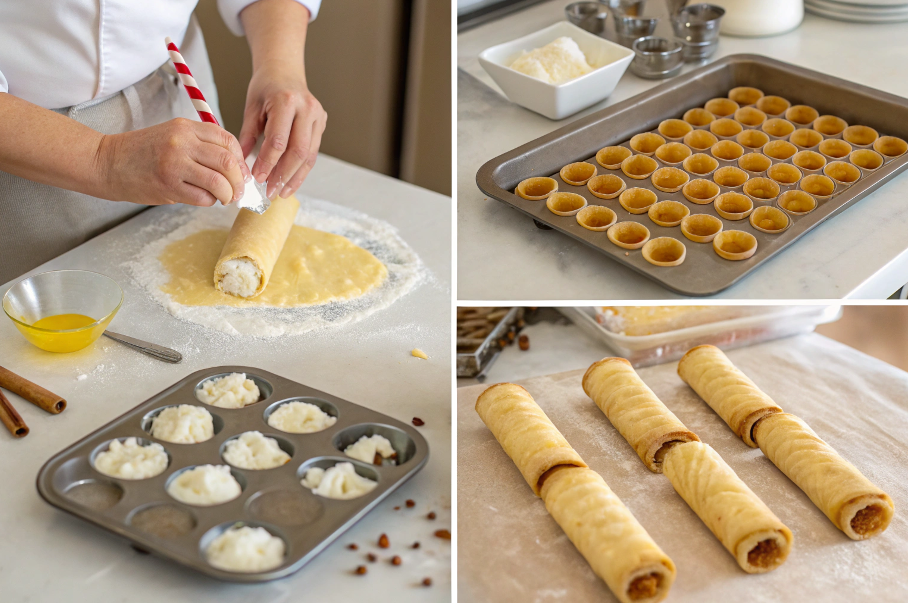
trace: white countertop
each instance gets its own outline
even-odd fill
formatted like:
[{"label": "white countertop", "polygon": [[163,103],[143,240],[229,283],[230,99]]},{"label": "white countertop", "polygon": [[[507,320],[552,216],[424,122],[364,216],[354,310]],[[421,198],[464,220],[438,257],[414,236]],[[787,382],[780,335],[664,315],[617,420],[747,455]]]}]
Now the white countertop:
[{"label": "white countertop", "polygon": [[[110,329],[175,348],[185,356],[181,365],[164,364],[104,338],[83,351],[62,355],[47,353],[27,344],[8,319],[0,319],[0,364],[68,399],[68,407],[61,415],[50,415],[10,393],[9,397],[32,431],[24,440],[14,440],[4,429],[0,435],[0,571],[1,601],[137,602],[184,601],[231,603],[298,601],[303,592],[310,601],[347,600],[450,601],[450,542],[434,537],[433,531],[451,526],[451,419],[450,198],[322,156],[300,193],[346,205],[393,224],[432,274],[426,281],[390,307],[354,325],[273,340],[235,339],[179,322],[148,297],[119,266],[127,258],[117,249],[130,237],[170,208],[152,209],[34,270],[77,268],[100,271],[114,278],[125,290],[125,302]],[[157,557],[136,553],[127,542],[44,504],[33,485],[39,469],[50,456],[199,368],[228,365],[257,366],[408,422],[415,416],[426,420],[420,431],[430,443],[430,459],[424,469],[301,571],[285,579],[261,585],[224,584]],[[382,551],[374,545],[382,532],[391,538],[392,548]],[[430,356],[428,362],[409,356],[415,346]],[[407,499],[416,500],[416,508],[393,510]],[[371,565],[364,558],[369,550],[378,554],[380,561]],[[368,565],[366,577],[351,573],[357,565]],[[398,553],[404,561],[395,568],[386,560]],[[431,589],[420,585],[425,576],[434,580]],[[434,522],[425,518],[432,509],[439,515]],[[359,551],[346,550],[347,543],[358,543]],[[408,548],[417,539],[422,545],[418,551]],[[0,287],[1,297],[11,283]],[[77,382],[80,372],[89,376]]]},{"label": "white countertop", "polygon": [[[528,300],[657,299],[682,297],[641,276],[584,245],[558,233],[538,230],[531,220],[503,204],[486,198],[475,185],[475,174],[484,162],[586,115],[633,96],[662,82],[640,79],[628,71],[608,99],[562,121],[553,121],[509,102],[478,63],[477,55],[485,48],[529,34],[564,18],[565,0],[545,2],[458,35],[458,292],[458,300]],[[747,278],[716,296],[723,298],[762,299],[793,299],[886,298],[908,281],[908,207],[903,200],[908,191],[908,174],[901,175],[847,211],[821,225]],[[908,23],[873,25],[845,23],[807,14],[801,27],[787,34],[770,38],[738,38],[722,36],[714,59],[737,53],[759,53],[908,98],[908,80],[904,76],[904,66],[908,61],[908,45],[896,42],[908,38]],[[656,35],[670,35],[669,24],[660,22]],[[651,3],[662,10],[662,3]]]}]

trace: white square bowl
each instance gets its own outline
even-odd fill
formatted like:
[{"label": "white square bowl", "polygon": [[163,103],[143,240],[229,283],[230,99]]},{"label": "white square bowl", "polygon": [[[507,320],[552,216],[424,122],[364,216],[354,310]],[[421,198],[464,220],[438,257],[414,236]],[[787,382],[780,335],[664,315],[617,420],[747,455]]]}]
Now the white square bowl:
[{"label": "white square bowl", "polygon": [[[566,21],[562,21],[527,36],[486,49],[479,56],[480,64],[502,90],[510,101],[555,120],[560,120],[605,99],[611,94],[633,58],[634,51],[594,35]],[[514,70],[509,67],[523,52],[542,47],[562,36],[570,37],[577,43],[594,70],[580,77],[558,85],[552,85]]]}]

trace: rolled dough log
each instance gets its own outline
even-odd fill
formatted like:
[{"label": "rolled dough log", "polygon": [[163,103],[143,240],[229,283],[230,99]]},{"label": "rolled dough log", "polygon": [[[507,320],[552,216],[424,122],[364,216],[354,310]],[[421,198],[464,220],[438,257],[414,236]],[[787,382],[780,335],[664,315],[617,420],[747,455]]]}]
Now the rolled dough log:
[{"label": "rolled dough log", "polygon": [[552,423],[532,397],[523,387],[508,383],[501,383],[488,388],[478,397],[475,408],[480,417],[515,464],[535,494],[539,496],[544,474],[554,467],[561,465],[588,467],[584,461]]},{"label": "rolled dough log", "polygon": [[264,214],[240,210],[229,234],[215,268],[214,279],[216,289],[225,293],[247,298],[259,295],[267,285],[275,264],[287,239],[300,205],[295,197],[283,198],[277,197]]},{"label": "rolled dough log", "polygon": [[758,388],[744,373],[737,369],[719,348],[709,345],[700,345],[689,350],[680,361],[678,367],[678,374],[729,426],[745,443],[752,447],[758,447],[753,439],[752,428],[757,421],[768,414],[782,412],[781,408],[767,395]]},{"label": "rolled dough log", "polygon": [[754,436],[764,454],[812,500],[841,531],[854,540],[867,539],[882,533],[888,526],[893,515],[894,505],[890,497],[861,474],[857,468],[843,458],[825,442],[801,419],[788,413],[775,413],[762,418],[754,427]]},{"label": "rolled dough log", "polygon": [[616,495],[612,491],[600,475],[588,468],[560,466],[551,471],[543,483],[541,493],[547,509],[597,575],[601,577],[622,603],[654,603],[665,599],[676,574],[674,563],[659,547]]},{"label": "rolled dough log", "polygon": [[699,441],[698,436],[691,431],[668,409],[639,377],[629,362],[623,358],[606,358],[591,365],[583,377],[583,388],[613,425],[633,448],[647,467],[655,473],[661,473],[664,455],[671,446],[680,442]]},{"label": "rolled dough log", "polygon": [[663,465],[663,472],[678,493],[737,561],[740,567],[749,573],[762,573],[770,571],[782,564],[788,556],[793,538],[791,532],[751,490],[710,446],[701,442],[689,442],[673,446],[666,454]]}]

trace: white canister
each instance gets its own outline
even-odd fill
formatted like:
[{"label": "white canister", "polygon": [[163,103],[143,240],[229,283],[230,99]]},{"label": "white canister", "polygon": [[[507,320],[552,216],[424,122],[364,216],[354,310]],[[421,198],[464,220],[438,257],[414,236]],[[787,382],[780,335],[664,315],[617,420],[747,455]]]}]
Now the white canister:
[{"label": "white canister", "polygon": [[709,0],[709,3],[724,8],[726,13],[721,22],[721,33],[726,35],[757,37],[778,35],[792,30],[799,26],[803,19],[804,13],[804,7],[803,0]]}]

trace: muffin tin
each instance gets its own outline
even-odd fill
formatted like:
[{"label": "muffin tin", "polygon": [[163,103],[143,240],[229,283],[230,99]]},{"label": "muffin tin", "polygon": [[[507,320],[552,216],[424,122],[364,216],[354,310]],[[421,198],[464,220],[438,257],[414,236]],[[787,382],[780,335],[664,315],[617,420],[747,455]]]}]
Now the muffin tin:
[{"label": "muffin tin", "polygon": [[[714,295],[741,279],[827,219],[846,209],[908,167],[908,154],[892,159],[848,186],[838,185],[831,197],[817,197],[817,208],[806,214],[790,213],[788,227],[777,233],[763,232],[753,227],[749,219],[734,221],[721,217],[712,203],[691,203],[682,192],[657,191],[650,178],[633,180],[620,170],[605,169],[596,160],[596,152],[607,146],[630,147],[629,140],[643,133],[658,133],[658,125],[666,119],[677,119],[713,99],[726,97],[732,89],[747,85],[761,89],[765,94],[786,99],[793,105],[806,105],[817,109],[820,115],[835,115],[850,123],[872,127],[882,136],[894,136],[908,141],[908,100],[896,96],[762,56],[752,55],[732,55],[608,108],[592,114],[485,163],[477,174],[477,184],[484,193],[532,217],[540,228],[557,230],[590,246],[673,291],[690,296]],[[677,226],[667,227],[656,224],[645,214],[630,213],[615,199],[599,199],[584,186],[570,186],[557,173],[563,166],[583,160],[596,166],[599,174],[613,174],[625,180],[627,188],[638,187],[656,192],[659,201],[672,200],[685,204],[692,214],[707,213],[723,221],[723,231],[740,230],[752,235],[758,243],[756,252],[745,260],[729,261],[719,256],[710,244],[696,243],[684,237]],[[607,234],[582,227],[573,216],[557,216],[548,210],[545,202],[522,199],[512,192],[519,182],[529,177],[549,175],[558,182],[558,191],[585,196],[588,205],[605,205],[617,214],[617,223],[636,222],[648,228],[651,239],[671,237],[683,242],[687,250],[683,264],[672,266],[657,266],[647,262],[640,250],[629,250],[611,243]],[[777,198],[767,201],[754,200],[754,207],[776,206]],[[685,166],[657,160],[659,168],[669,165],[683,170]],[[721,187],[720,192],[744,192],[741,188]],[[780,187],[780,193],[799,188],[797,184]],[[743,132],[760,131],[760,127],[744,126]],[[699,125],[693,132],[709,131],[708,125]],[[702,177],[712,181],[716,172]],[[737,163],[720,162],[719,168]],[[744,145],[745,154],[756,152]],[[792,165],[791,156],[781,163]]]},{"label": "muffin tin", "polygon": [[[424,466],[428,458],[428,444],[413,427],[369,409],[257,368],[226,366],[197,371],[52,457],[42,468],[36,481],[39,494],[50,504],[132,542],[136,546],[223,581],[253,583],[279,579],[300,569]],[[228,464],[220,457],[227,440],[253,429],[275,439],[292,460],[279,468],[263,470],[230,469],[244,490],[237,499],[212,507],[184,505],[169,496],[164,488],[171,477],[188,467],[201,464]],[[206,546],[226,529],[237,523],[263,527],[286,542],[285,562],[274,570],[257,573],[234,573],[209,566],[205,556]],[[142,443],[159,442],[169,454],[169,467],[159,476],[143,480],[122,480],[103,475],[92,467],[95,456],[106,448],[112,439],[138,437]],[[199,444],[176,444],[155,440],[149,433],[152,418],[165,407],[182,404],[198,405],[213,415],[215,436]],[[338,462],[352,462],[358,474],[378,481],[378,485],[364,496],[350,500],[334,500],[315,495],[299,483],[308,467],[330,467]],[[203,381],[235,372],[244,373],[260,386],[260,401],[240,409],[223,409],[198,402],[194,393]],[[338,420],[320,433],[290,434],[268,426],[267,418],[280,404],[297,400],[314,403]],[[396,464],[372,465],[347,457],[342,450],[365,434],[388,437],[397,454]]]}]

